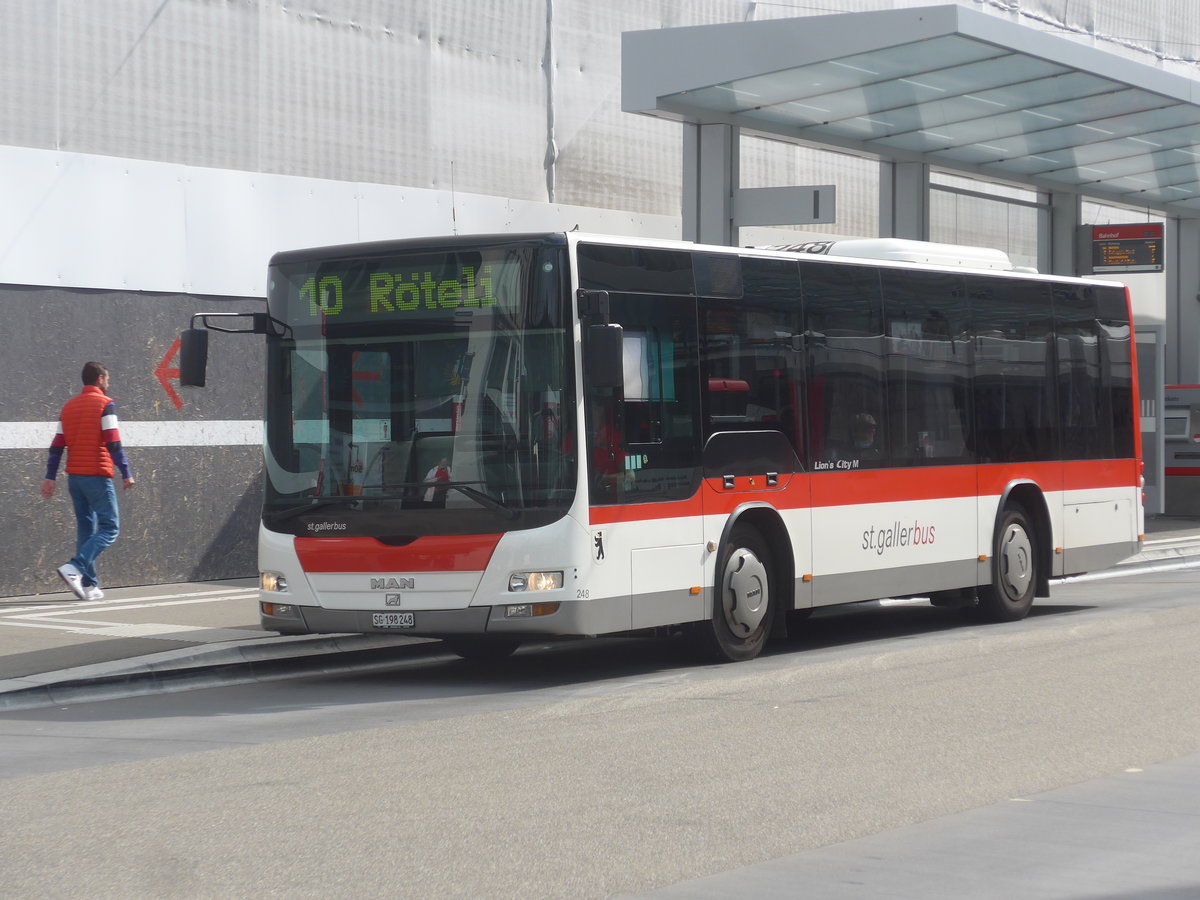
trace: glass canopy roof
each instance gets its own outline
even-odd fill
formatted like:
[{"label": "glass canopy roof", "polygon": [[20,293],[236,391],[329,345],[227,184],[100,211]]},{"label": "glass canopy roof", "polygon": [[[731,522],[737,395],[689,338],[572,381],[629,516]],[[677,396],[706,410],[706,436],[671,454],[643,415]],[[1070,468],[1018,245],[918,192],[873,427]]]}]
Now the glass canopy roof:
[{"label": "glass canopy roof", "polygon": [[623,37],[623,109],[697,123],[721,123],[810,143],[866,152],[884,159],[922,161],[940,167],[1158,209],[1180,216],[1200,216],[1200,82],[1060,36],[954,5],[625,33]]}]

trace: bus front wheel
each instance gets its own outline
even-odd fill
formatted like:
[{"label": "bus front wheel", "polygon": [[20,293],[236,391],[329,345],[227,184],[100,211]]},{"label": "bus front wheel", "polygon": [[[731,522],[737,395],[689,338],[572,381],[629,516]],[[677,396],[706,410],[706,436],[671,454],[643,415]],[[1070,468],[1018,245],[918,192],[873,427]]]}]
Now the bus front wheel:
[{"label": "bus front wheel", "polygon": [[735,525],[716,563],[712,619],[700,624],[697,631],[700,647],[705,656],[716,661],[743,661],[757,657],[764,647],[771,630],[774,613],[774,581],[773,562],[769,546],[757,530],[747,525]]},{"label": "bus front wheel", "polygon": [[1012,503],[1005,510],[998,524],[994,539],[992,563],[992,583],[979,588],[979,604],[974,610],[976,617],[984,621],[997,622],[1015,621],[1025,617],[1032,606],[1039,576],[1036,534],[1023,507]]}]

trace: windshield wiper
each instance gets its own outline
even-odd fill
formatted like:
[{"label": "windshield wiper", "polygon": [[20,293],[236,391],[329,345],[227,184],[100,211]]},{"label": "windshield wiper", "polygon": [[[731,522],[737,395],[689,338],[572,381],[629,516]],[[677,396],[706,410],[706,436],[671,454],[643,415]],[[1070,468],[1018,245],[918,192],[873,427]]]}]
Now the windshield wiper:
[{"label": "windshield wiper", "polygon": [[461,483],[452,482],[448,483],[435,483],[435,486],[455,490],[494,512],[498,512],[511,519],[519,517],[519,511],[494,498],[487,494],[467,486],[468,483]]},{"label": "windshield wiper", "polygon": [[[391,487],[432,489],[440,491],[455,490],[493,511],[502,513],[510,518],[516,518],[521,513],[500,500],[470,486],[483,484],[483,481],[418,481],[391,485]],[[369,495],[364,495],[369,499]]]}]

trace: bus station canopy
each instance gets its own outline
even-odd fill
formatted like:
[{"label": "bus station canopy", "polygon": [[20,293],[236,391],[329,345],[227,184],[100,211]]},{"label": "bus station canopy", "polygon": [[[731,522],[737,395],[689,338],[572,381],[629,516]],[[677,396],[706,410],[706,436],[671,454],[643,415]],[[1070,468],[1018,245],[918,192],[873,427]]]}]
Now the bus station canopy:
[{"label": "bus station canopy", "polygon": [[631,32],[623,34],[623,109],[698,124],[723,124],[814,145],[849,149],[887,160],[923,162],[946,169],[1155,209],[1190,218],[1200,216],[1200,82],[1057,35],[954,4],[915,8]]}]

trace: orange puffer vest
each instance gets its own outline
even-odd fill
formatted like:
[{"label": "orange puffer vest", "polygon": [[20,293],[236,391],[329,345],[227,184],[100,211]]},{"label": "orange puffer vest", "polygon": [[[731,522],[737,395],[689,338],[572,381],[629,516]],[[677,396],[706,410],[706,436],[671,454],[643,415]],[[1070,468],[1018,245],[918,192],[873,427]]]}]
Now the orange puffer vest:
[{"label": "orange puffer vest", "polygon": [[102,436],[101,418],[104,410],[111,401],[96,385],[85,385],[81,393],[70,400],[63,407],[61,413],[61,426],[68,450],[67,474],[114,476],[113,463]]}]

